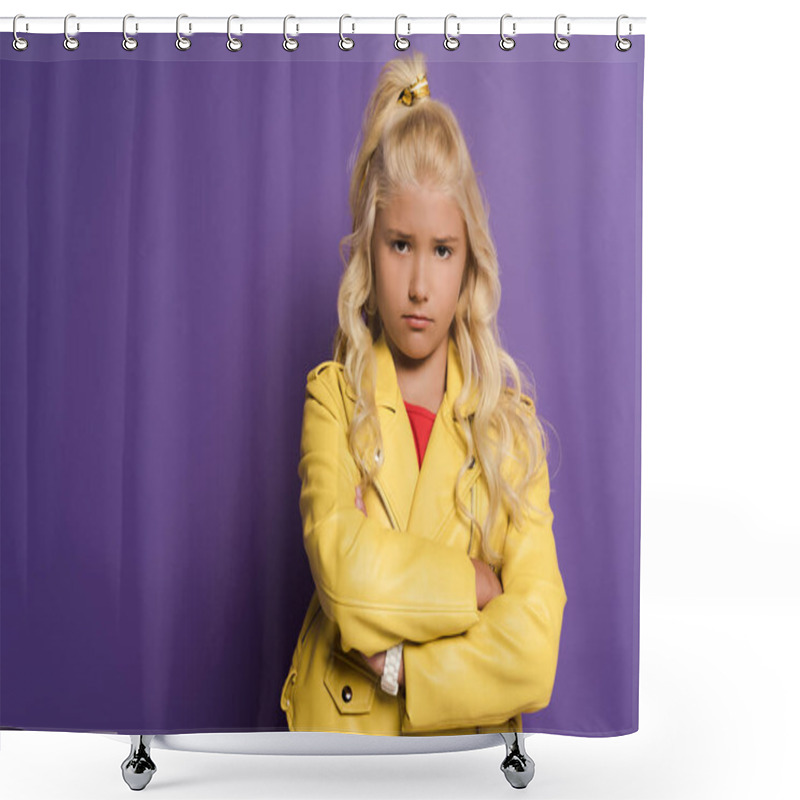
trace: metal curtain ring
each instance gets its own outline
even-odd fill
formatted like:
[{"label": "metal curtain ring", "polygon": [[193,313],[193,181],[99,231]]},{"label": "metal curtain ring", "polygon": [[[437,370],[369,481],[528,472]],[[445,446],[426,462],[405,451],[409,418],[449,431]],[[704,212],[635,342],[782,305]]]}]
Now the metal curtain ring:
[{"label": "metal curtain ring", "polygon": [[500,40],[499,44],[500,48],[506,51],[513,49],[516,43],[512,37],[516,32],[516,26],[515,22],[512,22],[512,36],[505,35],[503,28],[505,19],[513,16],[509,13],[502,15],[500,22]]},{"label": "metal curtain ring", "polygon": [[[287,15],[284,17],[283,30],[284,40],[282,44],[283,48],[287,51],[295,51],[299,46],[299,42],[297,38],[289,36],[287,32],[287,21],[290,19],[297,19],[292,15]],[[296,26],[298,31],[300,26]]]},{"label": "metal curtain ring", "polygon": [[[339,20],[339,31],[340,39],[338,43],[341,50],[351,50],[354,46],[354,40],[344,36],[342,29],[343,22],[345,18],[353,19],[350,14],[342,14]],[[354,32],[355,28],[353,23],[352,28]]]},{"label": "metal curtain ring", "polygon": [[[410,40],[399,35],[398,28],[398,23],[401,18],[407,18],[405,14],[396,15],[395,22],[395,40],[394,45],[397,50],[406,50],[410,45]],[[410,36],[410,23],[407,23],[408,33]]]},{"label": "metal curtain ring", "polygon": [[[127,36],[126,25],[128,18],[133,18],[134,14],[127,14],[123,17],[122,26],[122,30],[123,38],[121,43],[123,48],[128,51],[132,51],[136,49],[138,45],[138,40],[134,37]],[[136,27],[138,31],[138,23]]]},{"label": "metal curtain ring", "polygon": [[[79,45],[78,39],[69,35],[67,30],[68,24],[68,19],[71,17],[76,17],[76,15],[72,13],[65,15],[64,24],[64,36],[65,36],[63,44],[64,48],[70,51],[77,49]],[[76,29],[79,30],[79,23]]]},{"label": "metal curtain ring", "polygon": [[243,47],[243,43],[242,39],[235,37],[231,34],[231,21],[235,18],[239,19],[239,16],[234,14],[228,17],[227,26],[227,32],[228,40],[226,44],[227,49],[232,52],[238,52]]},{"label": "metal curtain ring", "polygon": [[[625,19],[630,18],[624,14],[617,17],[616,26],[616,31],[617,41],[614,43],[617,49],[622,52],[628,51],[632,46],[631,40],[620,37],[620,22],[624,17]],[[629,22],[629,35],[633,28]]]},{"label": "metal curtain ring", "polygon": [[[555,35],[554,46],[558,51],[563,51],[567,49],[570,44],[569,40],[559,35],[558,28],[558,23],[559,19],[568,17],[564,14],[560,14],[555,17],[554,30]],[[570,32],[570,24],[568,21],[567,26],[567,36]]]},{"label": "metal curtain ring", "polygon": [[17,20],[20,18],[25,18],[23,14],[18,14],[13,17],[12,28],[13,38],[12,45],[16,51],[24,51],[28,46],[28,41],[17,34],[16,28]]},{"label": "metal curtain ring", "polygon": [[[185,17],[188,17],[188,14],[182,13],[176,17],[176,48],[182,51],[188,50],[191,45],[191,40],[188,38],[183,36],[180,31],[180,20]],[[191,31],[191,22],[188,29]]]},{"label": "metal curtain ring", "polygon": [[450,18],[457,18],[457,14],[449,14],[445,16],[444,25],[444,30],[445,38],[443,42],[445,49],[452,51],[458,48],[460,44],[459,38],[457,38],[460,32],[460,22],[457,21],[456,28],[456,36],[454,37],[450,36],[447,29],[448,22]]}]

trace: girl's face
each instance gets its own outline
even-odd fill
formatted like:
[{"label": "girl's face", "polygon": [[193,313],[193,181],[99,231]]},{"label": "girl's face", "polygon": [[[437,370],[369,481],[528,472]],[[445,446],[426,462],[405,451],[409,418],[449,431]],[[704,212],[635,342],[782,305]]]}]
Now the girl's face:
[{"label": "girl's face", "polygon": [[[378,312],[389,340],[409,359],[424,359],[441,346],[445,347],[450,325],[455,313],[466,262],[467,250],[466,227],[457,203],[445,194],[429,188],[410,188],[394,196],[388,204],[377,212],[372,241],[372,247]],[[430,320],[420,324],[408,318],[415,314]]]}]

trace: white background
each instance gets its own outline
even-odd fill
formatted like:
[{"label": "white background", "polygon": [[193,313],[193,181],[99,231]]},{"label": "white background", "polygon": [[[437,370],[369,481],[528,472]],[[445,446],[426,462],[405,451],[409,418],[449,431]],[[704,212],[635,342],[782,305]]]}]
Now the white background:
[{"label": "white background", "polygon": [[[4,4],[2,16],[178,16],[340,16],[501,16],[538,16],[647,17],[644,99],[643,366],[640,731],[625,737],[599,739],[533,734],[526,742],[538,768],[526,795],[541,798],[799,798],[800,776],[789,767],[800,750],[797,639],[800,628],[800,593],[797,580],[800,525],[791,504],[800,491],[798,357],[799,344],[798,169],[798,5],[786,3],[593,2],[496,4],[481,2],[395,4],[371,2],[211,3],[85,1],[81,4],[48,2]],[[513,791],[499,770],[503,746],[480,751],[405,756],[293,757],[206,754],[153,750],[158,772],[144,792],[172,798],[345,797],[349,798],[508,797]],[[99,734],[3,732],[0,753],[0,795],[5,798],[102,798],[130,795],[118,769],[129,748]]]}]

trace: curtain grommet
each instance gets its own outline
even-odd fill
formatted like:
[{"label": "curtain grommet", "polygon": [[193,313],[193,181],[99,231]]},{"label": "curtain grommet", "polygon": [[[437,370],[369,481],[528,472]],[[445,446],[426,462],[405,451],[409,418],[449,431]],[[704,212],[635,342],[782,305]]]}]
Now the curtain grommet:
[{"label": "curtain grommet", "polygon": [[23,52],[27,49],[29,42],[18,35],[16,27],[18,19],[25,18],[26,15],[18,14],[14,16],[12,24],[12,32],[13,36],[12,45],[15,50],[19,52]]},{"label": "curtain grommet", "polygon": [[[344,51],[348,51],[353,49],[355,43],[353,39],[344,36],[342,28],[344,19],[347,18],[352,19],[351,15],[347,14],[342,14],[339,20],[339,34],[340,38],[338,44],[339,48]],[[355,26],[353,22],[352,27],[353,33],[355,29]]]},{"label": "curtain grommet", "polygon": [[512,35],[506,35],[504,32],[504,22],[506,18],[512,17],[512,15],[507,13],[500,18],[500,40],[499,45],[502,50],[509,51],[515,47],[516,42],[513,36],[516,32],[516,23],[512,21]]},{"label": "curtain grommet", "polygon": [[[122,26],[122,31],[123,37],[121,45],[126,51],[134,51],[138,46],[138,40],[134,37],[128,36],[126,29],[127,20],[130,18],[135,18],[133,14],[127,14],[123,17]],[[136,24],[136,28],[138,31],[138,24]]]},{"label": "curtain grommet", "polygon": [[456,14],[447,14],[444,20],[444,34],[445,36],[443,46],[449,51],[455,51],[460,45],[460,41],[458,38],[460,31],[460,23],[457,19],[456,28],[456,36],[451,36],[448,32],[448,22],[450,18],[457,18]]},{"label": "curtain grommet", "polygon": [[240,17],[236,14],[228,16],[227,27],[227,34],[228,40],[225,45],[230,52],[237,52],[241,50],[243,46],[243,42],[241,38],[238,38],[232,35],[231,30],[231,22],[234,18],[238,19]]},{"label": "curtain grommet", "polygon": [[[180,20],[185,17],[188,17],[188,14],[182,13],[176,17],[176,48],[182,51],[188,50],[191,46],[191,39],[182,35],[180,31]],[[190,22],[189,27],[191,33],[191,24]]]},{"label": "curtain grommet", "polygon": [[[403,18],[407,19],[407,15],[401,14],[396,16],[395,21],[395,39],[394,46],[397,50],[402,51],[406,50],[410,45],[410,39],[399,36],[398,28],[399,20]],[[410,23],[407,23],[407,35],[410,35]]]},{"label": "curtain grommet", "polygon": [[[77,49],[80,43],[77,38],[69,35],[68,30],[68,19],[77,16],[73,13],[68,13],[64,19],[64,40],[63,45],[66,50],[73,51]],[[78,22],[76,30],[80,30]]]},{"label": "curtain grommet", "polygon": [[[555,39],[554,44],[555,49],[561,52],[565,51],[571,45],[567,38],[561,36],[558,31],[558,23],[559,19],[568,17],[564,14],[560,14],[555,17],[554,28]],[[570,23],[567,21],[567,37],[570,33]]]},{"label": "curtain grommet", "polygon": [[[284,40],[282,44],[283,48],[288,52],[294,52],[299,46],[299,42],[297,38],[289,35],[287,31],[287,23],[289,19],[296,19],[295,15],[288,15],[284,16],[283,31]],[[296,30],[299,30],[299,26],[296,25]]]}]

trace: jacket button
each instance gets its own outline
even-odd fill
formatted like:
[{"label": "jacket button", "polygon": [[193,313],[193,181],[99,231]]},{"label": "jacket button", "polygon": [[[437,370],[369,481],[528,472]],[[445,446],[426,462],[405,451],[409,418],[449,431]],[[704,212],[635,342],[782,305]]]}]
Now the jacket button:
[{"label": "jacket button", "polygon": [[350,702],[352,698],[352,691],[350,685],[345,685],[342,691],[342,697],[345,702]]}]

